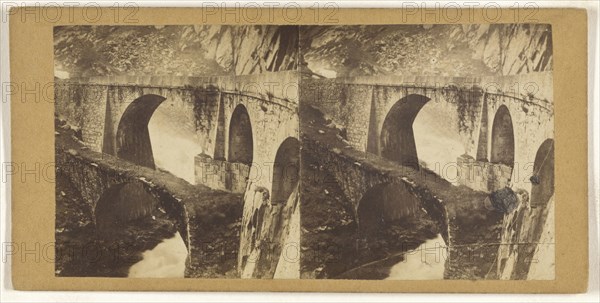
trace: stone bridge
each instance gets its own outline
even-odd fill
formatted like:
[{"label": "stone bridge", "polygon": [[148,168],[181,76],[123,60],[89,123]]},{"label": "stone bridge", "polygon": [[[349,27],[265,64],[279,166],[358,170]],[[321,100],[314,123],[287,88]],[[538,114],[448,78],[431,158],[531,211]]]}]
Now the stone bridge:
[{"label": "stone bridge", "polygon": [[[525,207],[532,219],[517,223],[516,230],[524,230],[520,242],[537,243],[544,228],[548,211],[547,206],[553,191],[553,120],[552,73],[536,73],[517,76],[470,78],[426,77],[366,77],[327,79],[301,79],[301,106],[308,105],[320,110],[335,128],[341,130],[342,136],[337,144],[319,137],[325,134],[302,125],[304,147],[308,146],[322,156],[318,158],[331,172],[351,203],[360,225],[361,208],[383,207],[387,216],[394,216],[394,210],[380,205],[363,206],[362,203],[374,203],[372,190],[383,192],[388,184],[403,184],[391,195],[402,196],[402,206],[395,205],[405,212],[420,206],[434,212],[434,217],[446,219],[451,258],[445,275],[473,278],[489,276],[488,269],[495,265],[499,274],[504,277],[512,271],[513,261],[506,263],[509,258],[521,258],[520,262],[531,262],[532,250],[527,257],[518,257],[514,247],[505,251],[505,246],[513,246],[515,239],[509,240],[507,227],[514,218],[510,213],[504,219],[502,236],[496,227],[503,218],[482,207],[487,193],[506,187],[526,191],[530,199]],[[448,123],[448,127],[456,129],[466,152],[452,164],[458,172],[455,182],[463,186],[458,187],[439,177],[440,173],[421,168],[412,124],[424,105],[435,106],[442,115],[437,118]],[[476,264],[474,273],[460,273],[460,267]],[[464,228],[476,225],[483,229],[470,234],[464,234]],[[484,238],[495,245],[477,245]]]},{"label": "stone bridge", "polygon": [[[432,172],[426,170],[420,171],[412,167],[399,165],[392,161],[385,159],[370,157],[365,153],[349,148],[345,148],[326,139],[325,135],[303,128],[303,149],[308,150],[319,157],[314,157],[333,177],[350,203],[360,226],[366,223],[361,221],[361,210],[370,208],[375,206],[369,204],[382,199],[373,199],[376,192],[388,191],[388,186],[391,185],[397,190],[392,193],[398,196],[397,205],[383,206],[386,210],[387,214],[397,219],[423,208],[437,221],[444,238],[448,238],[447,213],[443,202],[447,190],[451,188],[450,183],[442,179]],[[435,196],[436,192],[443,196]],[[331,180],[322,180],[326,182]]]},{"label": "stone bridge", "polygon": [[[77,133],[83,143],[93,152],[113,156],[149,170],[144,172],[149,173],[156,169],[148,127],[151,117],[160,106],[175,126],[184,129],[191,129],[196,137],[190,139],[201,145],[203,151],[195,157],[195,182],[199,187],[200,196],[181,202],[179,208],[173,208],[176,217],[185,217],[183,210],[186,205],[210,205],[212,194],[208,194],[207,188],[228,192],[229,204],[236,202],[243,203],[241,196],[233,193],[247,193],[246,208],[238,214],[236,220],[242,220],[241,226],[249,226],[252,215],[263,202],[254,203],[254,195],[257,191],[266,192],[267,201],[284,206],[297,186],[299,153],[297,108],[298,104],[298,85],[297,74],[293,72],[276,72],[244,76],[206,77],[138,77],[128,76],[59,80],[55,84],[56,117],[65,120]],[[246,247],[253,237],[267,238],[277,243],[283,243],[288,235],[278,230],[274,241],[272,232],[258,236],[250,232],[245,233],[237,246]],[[193,260],[196,236],[193,231],[203,232],[197,221],[187,227],[181,227],[182,236],[186,236]],[[292,213],[297,212],[298,203],[291,203],[279,223],[285,225]],[[89,190],[101,195],[109,186],[102,187],[92,186]],[[274,268],[267,270],[267,275],[274,275]],[[244,249],[249,254],[255,247]],[[262,258],[276,259],[265,254]],[[101,182],[110,185],[116,182]],[[97,201],[98,197],[89,198]]]},{"label": "stone bridge", "polygon": [[[87,208],[91,210],[92,218],[95,223],[97,232],[101,233],[106,226],[117,219],[124,221],[152,215],[152,211],[159,208],[163,210],[179,232],[188,250],[185,276],[190,277],[207,276],[224,277],[234,262],[230,261],[228,266],[221,266],[224,262],[221,249],[234,250],[227,253],[234,261],[239,239],[236,235],[233,239],[221,239],[217,241],[204,235],[222,235],[226,226],[234,224],[239,221],[243,208],[240,194],[216,190],[200,185],[194,186],[167,172],[159,171],[131,163],[110,155],[103,154],[86,149],[77,149],[75,142],[64,144],[69,139],[66,133],[59,133],[61,143],[57,146],[56,159],[57,175],[65,176],[81,195]],[[122,218],[106,218],[108,215]]]},{"label": "stone bridge", "polygon": [[[508,186],[528,187],[529,179],[525,172],[531,169],[538,149],[548,139],[553,139],[552,73],[543,72],[516,76],[471,78],[448,77],[364,77],[329,79],[301,79],[301,105],[311,105],[320,110],[347,132],[346,138],[353,148],[388,158],[410,166],[419,164],[412,125],[419,112],[426,104],[440,109],[445,115],[442,119],[448,119],[455,124],[466,153],[458,162],[463,170],[460,183],[478,190],[489,191]],[[493,182],[488,180],[491,171],[496,171]],[[476,169],[483,166],[490,167],[486,173]]]},{"label": "stone bridge", "polygon": [[[193,130],[196,135],[195,139],[202,147],[201,155],[197,156],[196,182],[218,188],[240,192],[244,191],[250,165],[255,162],[257,170],[274,161],[279,146],[289,137],[296,138],[298,126],[297,113],[298,94],[297,75],[291,71],[245,76],[215,77],[138,77],[128,76],[59,80],[55,87],[56,113],[81,131],[83,142],[95,151],[111,154],[143,166],[155,168],[147,125],[155,110],[161,105],[177,126]],[[226,171],[236,171],[229,167],[225,170],[216,169],[220,166],[230,166],[235,162],[239,174],[222,175]],[[263,172],[258,170],[254,176],[259,182],[265,182]],[[270,183],[260,185],[270,187]]]}]

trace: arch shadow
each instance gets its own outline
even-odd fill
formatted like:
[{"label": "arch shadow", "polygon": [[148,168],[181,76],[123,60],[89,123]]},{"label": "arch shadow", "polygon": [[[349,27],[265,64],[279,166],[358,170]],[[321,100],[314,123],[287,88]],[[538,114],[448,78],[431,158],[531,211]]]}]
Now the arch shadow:
[{"label": "arch shadow", "polygon": [[245,106],[239,103],[235,109],[230,119],[228,147],[228,162],[241,163],[251,165],[253,158],[253,138],[251,121],[247,110]]},{"label": "arch shadow", "polygon": [[154,169],[155,165],[148,128],[148,124],[153,114],[158,107],[166,98],[158,95],[148,94],[135,99],[127,108],[120,119],[117,131],[116,140],[116,155],[120,158],[136,164]]},{"label": "arch shadow", "polygon": [[419,164],[413,129],[412,125],[417,115],[426,103],[430,101],[430,98],[421,95],[411,94],[397,101],[391,108],[384,121],[380,135],[381,156],[404,165],[419,169]]},{"label": "arch shadow", "polygon": [[531,192],[531,207],[545,207],[554,193],[554,139],[546,139],[540,146],[536,154],[533,170],[533,174],[531,178],[532,187]]},{"label": "arch shadow", "polygon": [[491,151],[490,162],[495,163],[500,163],[514,168],[515,147],[514,138],[514,133],[512,119],[509,110],[505,105],[501,105],[498,109],[495,115],[492,128]]},{"label": "arch shadow", "polygon": [[273,168],[272,191],[272,203],[277,204],[285,204],[297,185],[299,181],[300,149],[300,143],[297,138],[289,137],[283,141],[277,151]]}]

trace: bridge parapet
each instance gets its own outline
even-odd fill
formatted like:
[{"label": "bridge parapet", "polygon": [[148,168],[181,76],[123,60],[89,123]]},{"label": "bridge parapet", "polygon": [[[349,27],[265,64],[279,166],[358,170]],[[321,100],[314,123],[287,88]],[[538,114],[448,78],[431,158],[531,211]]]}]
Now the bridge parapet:
[{"label": "bridge parapet", "polygon": [[115,76],[104,76],[84,77],[68,79],[56,79],[56,83],[60,85],[89,85],[112,86],[147,88],[178,89],[192,89],[208,91],[218,91],[235,94],[240,94],[275,102],[287,107],[294,107],[298,102],[298,74],[292,71],[283,71],[281,72],[269,72],[251,75],[246,75],[208,76],[204,77],[170,76],[131,76],[127,75]]},{"label": "bridge parapet", "polygon": [[553,77],[552,72],[536,72],[533,73],[505,76],[483,77],[478,85],[486,92],[492,94],[509,97],[513,98],[515,102],[521,103],[525,107],[538,107],[544,111],[552,113],[553,109]]},{"label": "bridge parapet", "polygon": [[402,86],[411,87],[417,87],[442,88],[449,85],[462,86],[474,86],[482,81],[482,77],[455,77],[433,76],[406,75],[402,76],[387,76],[362,76],[325,79],[312,79],[306,81],[333,81],[338,83],[347,84],[382,86],[393,86],[398,87]]}]

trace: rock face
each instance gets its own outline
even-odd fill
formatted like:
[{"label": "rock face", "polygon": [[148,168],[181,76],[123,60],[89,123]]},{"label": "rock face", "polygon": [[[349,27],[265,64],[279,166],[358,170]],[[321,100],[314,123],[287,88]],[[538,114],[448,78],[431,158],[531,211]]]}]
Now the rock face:
[{"label": "rock face", "polygon": [[238,256],[238,268],[241,278],[257,278],[270,279],[277,278],[299,278],[299,243],[300,239],[299,198],[297,185],[285,203],[274,203],[266,188],[254,185],[250,182],[244,196],[244,208],[242,220],[242,229],[240,237],[240,248]]},{"label": "rock face", "polygon": [[509,75],[552,70],[552,46],[551,27],[547,25],[509,24],[496,24],[492,25],[454,25],[432,26],[410,25],[378,26],[316,26],[302,27],[300,31],[300,41],[302,57],[302,68],[305,75],[315,74],[327,77],[348,77],[374,75],[400,75],[404,74],[421,75],[460,76]]},{"label": "rock face", "polygon": [[206,49],[206,58],[212,58],[221,66],[228,70],[232,71],[237,75],[254,74],[269,71],[295,70],[297,63],[298,39],[298,27],[292,26],[231,26],[209,25],[207,26],[195,26],[194,30],[201,35],[201,39],[208,42]]},{"label": "rock face", "polygon": [[70,26],[56,27],[54,33],[55,73],[64,77],[83,77],[109,75],[135,75],[150,74],[156,76],[163,75],[186,76],[225,75],[230,74],[243,75],[274,71],[294,70],[297,66],[298,42],[298,26],[269,26],[265,25],[247,26],[213,25],[199,25],[197,26],[166,26],[162,27],[148,26]]},{"label": "rock face", "polygon": [[495,24],[491,25],[451,25],[424,27],[419,25],[369,26],[271,26],[263,25],[241,26],[218,25],[174,26],[157,27],[151,26],[125,26],[119,27],[97,26],[56,27],[54,33],[55,70],[60,74],[72,77],[83,76],[138,74],[193,76],[234,74],[238,75],[253,74],[269,71],[295,70],[298,66],[298,55],[301,48],[304,73],[331,77],[354,76],[385,74],[397,75],[412,74],[453,76],[484,75],[509,75],[552,70],[552,41],[550,25],[536,24]]},{"label": "rock face", "polygon": [[493,71],[505,75],[513,75],[534,72],[551,71],[553,58],[552,39],[551,29],[550,25],[530,24],[484,24],[480,25],[464,25],[463,32],[468,42],[470,48],[474,50],[473,59],[477,59],[481,60]]}]

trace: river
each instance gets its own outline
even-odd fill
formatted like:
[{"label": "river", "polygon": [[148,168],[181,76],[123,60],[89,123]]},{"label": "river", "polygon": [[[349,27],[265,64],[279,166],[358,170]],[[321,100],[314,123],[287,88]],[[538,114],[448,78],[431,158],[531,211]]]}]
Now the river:
[{"label": "river", "polygon": [[142,260],[133,265],[129,270],[128,278],[184,278],[186,261],[188,252],[184,242],[178,231],[172,238],[165,239],[154,248],[146,251],[142,253]]},{"label": "river", "polygon": [[413,124],[413,128],[418,157],[420,162],[425,164],[428,168],[443,178],[455,185],[458,185],[458,173],[457,158],[465,153],[465,149],[460,137],[457,118],[449,117],[446,119],[439,118],[447,116],[447,110],[444,106],[445,101],[436,100],[432,100],[425,105],[418,114]]},{"label": "river", "polygon": [[444,240],[439,233],[436,238],[432,239],[426,241],[417,248],[404,254],[405,259],[391,266],[389,276],[384,280],[436,280],[443,279],[444,275],[445,263],[447,256],[447,249]]},{"label": "river", "polygon": [[447,256],[447,247],[442,237],[439,233],[436,238],[427,240],[414,249],[401,253],[393,254],[387,258],[371,262],[360,266],[350,270],[337,277],[339,279],[364,280],[440,280],[444,278],[445,263]]},{"label": "river", "polygon": [[152,144],[152,150],[156,166],[161,169],[168,171],[174,175],[183,179],[191,184],[195,184],[195,164],[194,160],[195,156],[202,152],[202,148],[197,139],[195,131],[192,127],[183,127],[169,115],[165,108],[168,104],[163,104],[157,108],[149,122],[148,126],[149,134]]}]

